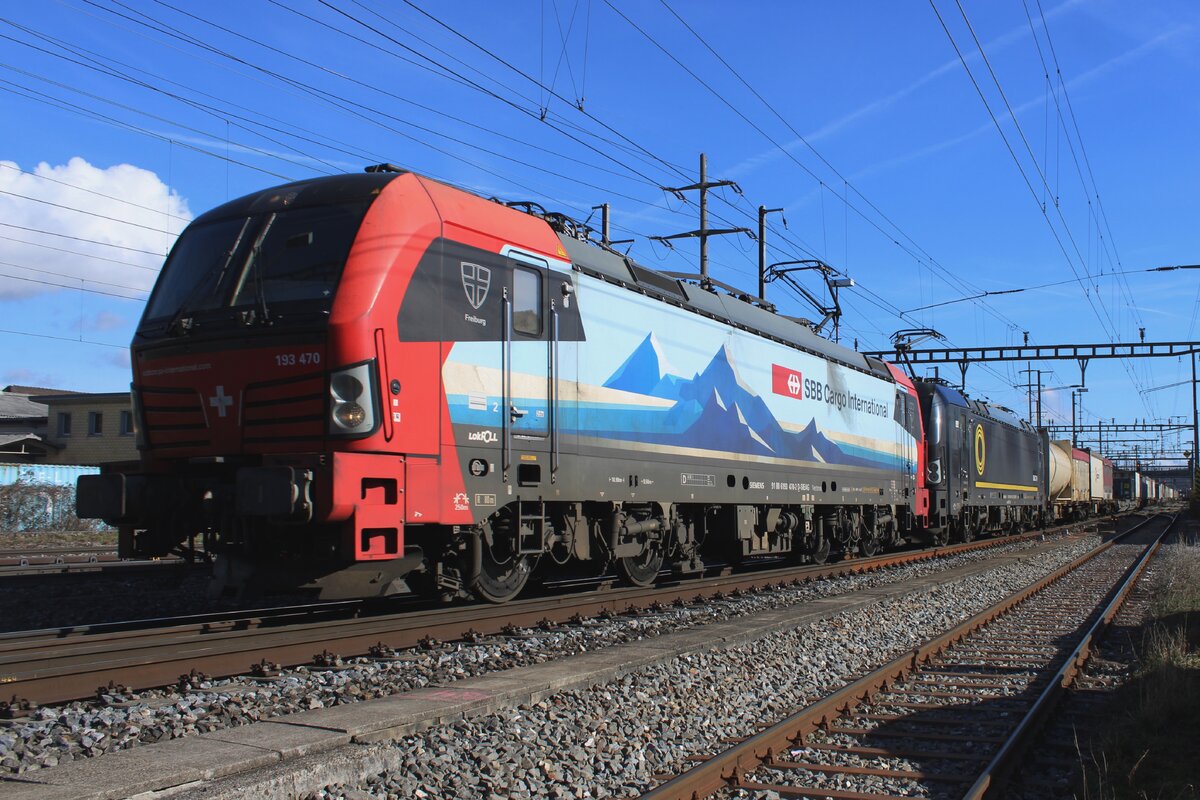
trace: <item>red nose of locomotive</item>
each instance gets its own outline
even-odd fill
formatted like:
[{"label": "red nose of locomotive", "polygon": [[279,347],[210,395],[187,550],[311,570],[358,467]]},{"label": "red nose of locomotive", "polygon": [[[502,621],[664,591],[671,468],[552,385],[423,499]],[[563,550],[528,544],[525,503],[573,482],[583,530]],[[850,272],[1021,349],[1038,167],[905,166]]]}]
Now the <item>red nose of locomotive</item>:
[{"label": "red nose of locomotive", "polygon": [[305,445],[318,446],[326,434],[328,404],[326,347],[324,343],[239,349],[235,358],[220,352],[159,355],[139,353],[134,391],[141,413],[141,445],[157,457],[180,458],[213,455],[236,455],[279,452]]}]

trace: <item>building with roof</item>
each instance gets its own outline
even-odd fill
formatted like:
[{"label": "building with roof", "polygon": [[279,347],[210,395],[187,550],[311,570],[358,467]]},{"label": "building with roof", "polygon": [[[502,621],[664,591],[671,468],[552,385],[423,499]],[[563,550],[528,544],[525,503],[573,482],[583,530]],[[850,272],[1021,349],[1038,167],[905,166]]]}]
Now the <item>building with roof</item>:
[{"label": "building with roof", "polygon": [[45,459],[55,446],[45,440],[47,421],[47,405],[31,399],[30,387],[8,386],[0,391],[0,461],[12,463],[28,463]]},{"label": "building with roof", "polygon": [[10,385],[0,391],[0,462],[12,464],[95,465],[117,461],[137,460],[130,395],[126,392],[102,393],[84,393],[48,388]]},{"label": "building with roof", "polygon": [[47,425],[44,439],[51,448],[39,462],[50,464],[95,465],[121,461],[136,461],[140,457],[136,448],[130,393],[126,392],[107,393],[63,393],[34,396],[36,401],[45,405]]}]

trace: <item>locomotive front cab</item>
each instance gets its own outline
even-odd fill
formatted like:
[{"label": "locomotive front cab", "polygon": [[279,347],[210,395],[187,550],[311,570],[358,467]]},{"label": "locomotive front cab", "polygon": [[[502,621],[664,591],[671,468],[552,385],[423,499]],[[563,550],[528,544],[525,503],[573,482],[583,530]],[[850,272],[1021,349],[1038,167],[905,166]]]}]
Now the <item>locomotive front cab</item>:
[{"label": "locomotive front cab", "polygon": [[[388,452],[392,418],[384,404],[390,382],[383,334],[373,312],[392,272],[401,278],[413,233],[430,226],[423,218],[404,223],[384,191],[398,174],[368,173],[289,184],[232,201],[192,221],[173,247],[149,300],[132,345],[132,396],[140,464],[81,479],[78,489],[79,516],[101,518],[119,527],[122,555],[163,556],[198,538],[217,560],[219,577],[243,584],[255,580],[248,566],[268,564],[284,585],[309,585],[327,594],[381,593],[421,558],[404,550],[399,496],[403,491],[403,470]],[[325,585],[329,573],[348,563],[364,564],[363,577],[375,587]]]},{"label": "locomotive front cab", "polygon": [[929,527],[935,542],[947,542],[948,519],[958,513],[962,497],[953,490],[960,483],[955,479],[961,468],[959,450],[951,432],[960,426],[961,400],[956,393],[931,380],[920,380],[916,383],[926,428],[925,439],[926,443],[925,482],[929,489],[930,504]]}]

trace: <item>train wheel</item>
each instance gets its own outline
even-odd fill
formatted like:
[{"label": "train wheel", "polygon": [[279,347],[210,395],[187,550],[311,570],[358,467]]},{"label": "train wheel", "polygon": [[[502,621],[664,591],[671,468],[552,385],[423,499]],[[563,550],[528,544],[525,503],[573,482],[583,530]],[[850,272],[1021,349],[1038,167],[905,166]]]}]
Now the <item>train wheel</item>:
[{"label": "train wheel", "polygon": [[805,554],[810,562],[818,565],[823,564],[827,561],[831,548],[831,542],[826,538],[823,537],[805,549]]},{"label": "train wheel", "polygon": [[882,543],[880,534],[876,531],[864,535],[859,542],[859,550],[862,555],[867,557],[872,556],[880,551]]},{"label": "train wheel", "polygon": [[618,558],[618,568],[621,575],[632,584],[639,586],[650,586],[655,582],[664,560],[664,553],[661,547],[654,547],[647,545],[643,552],[636,556]]},{"label": "train wheel", "polygon": [[504,603],[516,597],[526,585],[532,571],[533,562],[530,556],[518,554],[514,537],[496,532],[491,537],[490,544],[483,535],[476,537],[472,546],[478,549],[477,570],[473,569],[469,588],[483,600],[494,603]]}]

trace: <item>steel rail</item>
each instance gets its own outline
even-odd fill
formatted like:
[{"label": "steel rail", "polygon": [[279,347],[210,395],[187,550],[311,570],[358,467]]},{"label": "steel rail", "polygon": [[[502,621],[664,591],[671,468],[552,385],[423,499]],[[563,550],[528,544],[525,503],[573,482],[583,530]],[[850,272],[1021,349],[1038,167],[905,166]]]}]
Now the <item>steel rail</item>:
[{"label": "steel rail", "polygon": [[[789,749],[809,735],[828,726],[838,718],[869,702],[871,698],[888,687],[904,680],[921,665],[927,663],[950,647],[1008,612],[1032,596],[1107,550],[1162,515],[1157,514],[1115,537],[931,640],[910,653],[899,656],[881,667],[778,722],[718,753],[642,795],[643,800],[696,800],[707,797],[724,788],[744,787],[744,776],[775,761],[775,753]],[[838,796],[838,790],[817,789],[808,791],[809,795]]]},{"label": "steel rail", "polygon": [[1067,657],[1024,718],[986,767],[980,777],[964,795],[964,800],[976,800],[994,794],[1001,789],[1019,764],[1019,759],[1054,708],[1080,675],[1092,651],[1092,646],[1105,634],[1148,565],[1161,546],[1163,540],[1176,524],[1178,517],[1174,517],[1171,522],[1158,536],[1128,571],[1101,615],[1089,628],[1083,638]]},{"label": "steel rail", "polygon": [[39,557],[64,555],[101,554],[110,554],[115,556],[117,552],[117,546],[97,546],[88,545],[75,547],[66,546],[39,548],[33,547],[0,549],[0,559]]},{"label": "steel rail", "polygon": [[365,654],[371,646],[381,643],[396,649],[415,647],[432,640],[453,641],[477,634],[498,634],[516,627],[533,628],[577,615],[585,617],[655,608],[664,604],[713,599],[729,594],[754,591],[947,557],[955,554],[1038,538],[1041,532],[850,560],[828,565],[799,567],[720,576],[646,588],[634,587],[519,600],[502,605],[476,605],[347,619],[297,622],[289,625],[269,616],[253,619],[206,620],[198,625],[181,624],[162,629],[125,630],[92,634],[50,630],[0,635],[0,692],[43,705],[94,696],[97,686],[113,681],[135,690],[167,685],[193,669],[217,677],[240,676],[261,659],[288,666],[310,663],[315,653],[326,650],[343,655]]},{"label": "steel rail", "polygon": [[73,560],[67,559],[44,563],[6,564],[0,563],[0,586],[13,586],[17,580],[29,581],[34,578],[52,576],[90,576],[112,574],[129,574],[141,572],[150,572],[166,568],[184,569],[199,566],[178,558],[124,560],[102,557],[95,560]]}]

